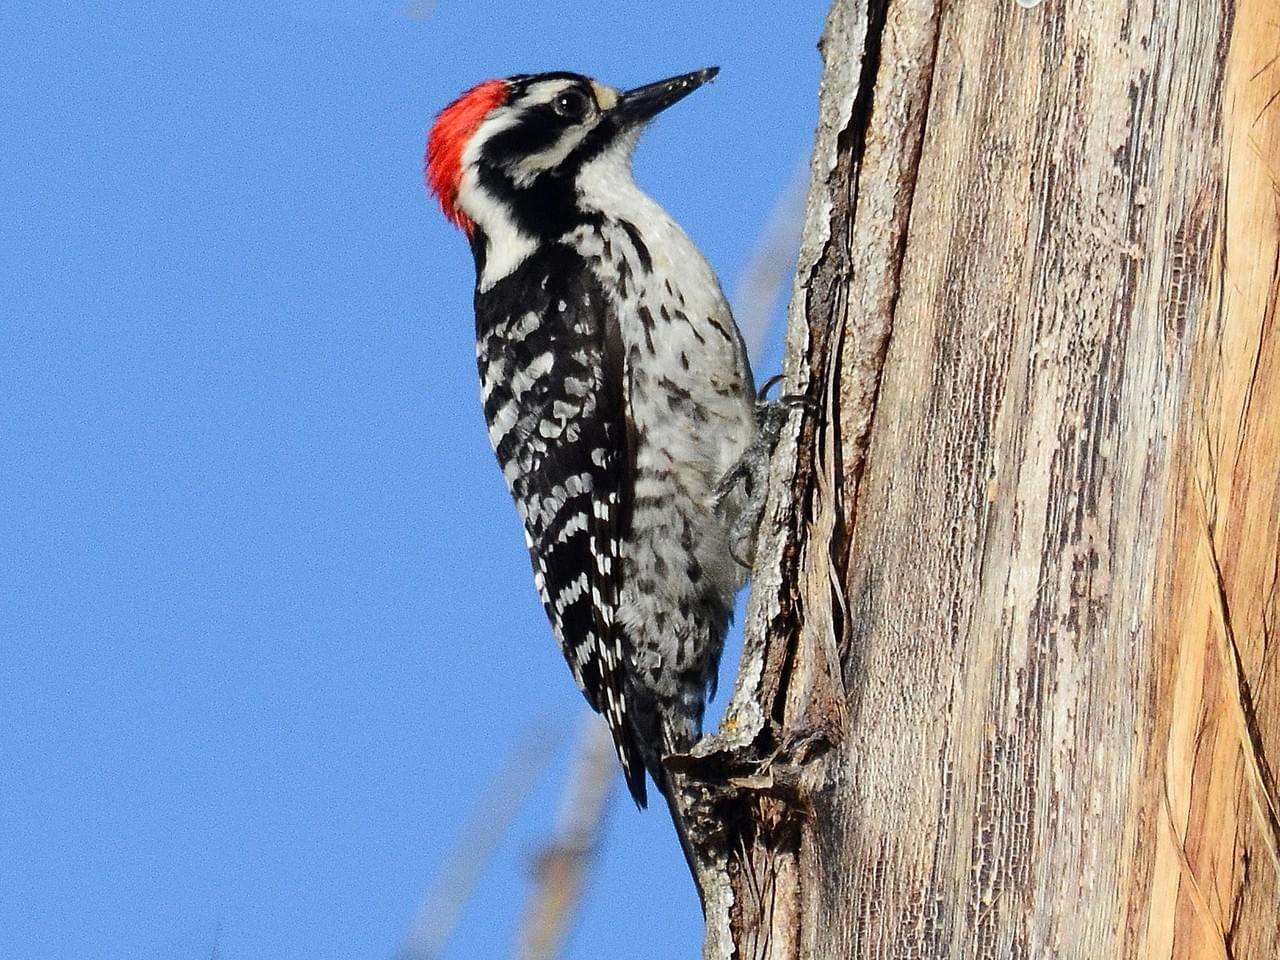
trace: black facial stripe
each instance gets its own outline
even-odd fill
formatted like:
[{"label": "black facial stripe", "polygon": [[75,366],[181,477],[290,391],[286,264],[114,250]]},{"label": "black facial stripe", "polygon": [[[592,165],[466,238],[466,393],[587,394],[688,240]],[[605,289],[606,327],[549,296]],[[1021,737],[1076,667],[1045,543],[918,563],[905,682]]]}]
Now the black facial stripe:
[{"label": "black facial stripe", "polygon": [[588,133],[562,165],[566,170],[572,170],[575,176],[581,166],[598,156],[612,143],[619,133],[618,127],[612,118],[606,114]]},{"label": "black facial stripe", "polygon": [[551,110],[536,109],[525,113],[515,125],[492,136],[482,147],[483,158],[490,163],[506,168],[524,158],[540,152],[554,145],[564,132],[564,125]]},{"label": "black facial stripe", "polygon": [[517,187],[509,175],[504,171],[487,163],[482,163],[479,169],[479,182],[482,188],[510,213],[517,227],[528,235],[548,241],[557,239],[581,224],[602,222],[601,216],[579,210],[575,201],[574,175],[577,167],[568,169],[568,163],[557,169],[539,176],[526,187]]}]

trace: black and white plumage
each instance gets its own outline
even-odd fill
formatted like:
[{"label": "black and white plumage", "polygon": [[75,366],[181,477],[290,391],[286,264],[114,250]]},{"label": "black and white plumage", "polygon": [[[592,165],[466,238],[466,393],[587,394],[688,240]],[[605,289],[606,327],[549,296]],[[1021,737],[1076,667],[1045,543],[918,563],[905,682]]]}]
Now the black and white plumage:
[{"label": "black and white plumage", "polygon": [[645,121],[715,75],[712,69],[621,94],[576,73],[544,74],[483,83],[446,108],[433,128],[427,156],[429,181],[448,215],[468,234],[475,257],[477,354],[485,419],[504,476],[524,524],[537,588],[575,679],[593,708],[608,720],[632,796],[645,804],[645,769],[666,794],[665,754],[688,749],[698,736],[735,598],[747,572],[730,550],[730,533],[747,505],[719,494],[722,481],[757,439],[755,393],[743,343],[713,271],[679,226],[633,183],[629,157]]},{"label": "black and white plumage", "polygon": [[485,416],[491,441],[524,525],[538,592],[573,675],[593,709],[607,717],[628,782],[643,777],[643,761],[628,727],[624,637],[618,617],[620,572],[627,513],[627,425],[623,404],[623,351],[608,294],[590,271],[575,269],[574,258],[563,247],[545,246],[507,277],[477,296],[477,355]]}]

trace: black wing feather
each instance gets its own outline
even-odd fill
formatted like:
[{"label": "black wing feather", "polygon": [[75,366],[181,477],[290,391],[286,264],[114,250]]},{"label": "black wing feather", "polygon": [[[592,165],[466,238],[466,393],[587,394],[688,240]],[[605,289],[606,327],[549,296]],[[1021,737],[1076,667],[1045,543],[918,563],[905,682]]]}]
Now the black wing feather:
[{"label": "black wing feather", "polygon": [[614,305],[590,271],[564,251],[534,257],[477,299],[478,358],[490,437],[523,521],[540,596],[574,677],[593,709],[606,716],[631,794],[642,807],[646,800],[644,763],[628,713],[628,641],[618,615],[622,571],[621,544],[626,533],[631,497],[623,356]]}]

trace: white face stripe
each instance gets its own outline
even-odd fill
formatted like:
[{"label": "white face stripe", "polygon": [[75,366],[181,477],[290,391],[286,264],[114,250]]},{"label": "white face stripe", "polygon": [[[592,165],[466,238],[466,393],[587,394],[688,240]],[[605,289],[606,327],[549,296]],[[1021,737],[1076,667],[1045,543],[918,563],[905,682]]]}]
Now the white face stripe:
[{"label": "white face stripe", "polygon": [[484,267],[478,282],[479,292],[486,292],[495,283],[512,272],[537,249],[536,239],[521,230],[509,216],[506,208],[478,184],[474,171],[468,171],[464,176],[459,192],[459,206],[482,230],[487,241]]},{"label": "white face stripe", "polygon": [[553,79],[536,82],[530,85],[520,94],[519,106],[536,106],[549,103],[562,92],[577,86],[575,81],[564,79]]},{"label": "white face stripe", "polygon": [[559,165],[578,147],[592,128],[585,126],[577,125],[567,128],[554,144],[537,153],[524,157],[512,166],[510,170],[513,181],[518,188],[528,186],[538,175]]},{"label": "white face stripe", "polygon": [[534,238],[523,232],[509,216],[506,208],[495,200],[479,183],[478,164],[482,146],[490,138],[514,126],[519,118],[519,112],[506,107],[498,107],[482,122],[462,153],[462,176],[457,195],[457,206],[483,231],[488,243],[484,270],[479,279],[481,293],[518,267],[537,248]]}]

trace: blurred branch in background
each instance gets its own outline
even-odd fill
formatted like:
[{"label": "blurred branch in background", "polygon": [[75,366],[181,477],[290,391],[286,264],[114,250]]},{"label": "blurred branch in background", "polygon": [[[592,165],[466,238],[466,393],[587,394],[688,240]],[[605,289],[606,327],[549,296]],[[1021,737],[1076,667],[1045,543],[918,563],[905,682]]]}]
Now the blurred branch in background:
[{"label": "blurred branch in background", "polygon": [[538,855],[534,868],[534,884],[517,943],[516,960],[552,960],[559,955],[566,941],[582,899],[587,871],[599,846],[611,787],[617,770],[613,746],[606,724],[595,715],[586,714],[583,718],[570,773],[563,793],[554,838]]},{"label": "blurred branch in background", "polygon": [[516,743],[508,757],[476,805],[430,889],[398,954],[399,960],[436,960],[440,957],[479,881],[487,869],[499,842],[548,767],[558,740],[553,729],[542,723],[531,726]]},{"label": "blurred branch in background", "polygon": [[734,313],[753,363],[758,363],[772,326],[774,311],[794,271],[803,223],[805,194],[808,180],[807,166],[801,166],[775,202],[755,246],[740,276],[733,300]]},{"label": "blurred branch in background", "polygon": [[410,0],[403,8],[402,15],[411,20],[422,22],[428,21],[435,10],[438,0]]}]

